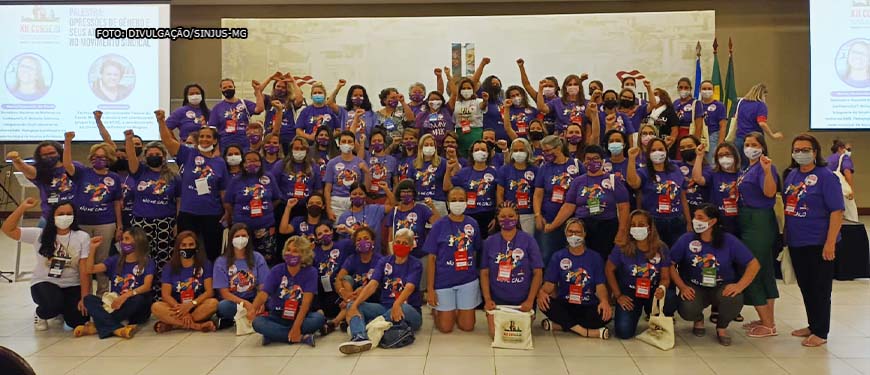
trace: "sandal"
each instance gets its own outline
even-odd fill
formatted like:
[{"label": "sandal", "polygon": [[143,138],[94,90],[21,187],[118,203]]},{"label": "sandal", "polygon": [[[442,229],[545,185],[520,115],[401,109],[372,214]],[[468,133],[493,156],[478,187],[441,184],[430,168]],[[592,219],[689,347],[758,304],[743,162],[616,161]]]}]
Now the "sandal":
[{"label": "sandal", "polygon": [[732,343],[732,339],[730,336],[726,336],[720,335],[717,330],[717,339],[720,345],[725,346],[730,346]]},{"label": "sandal", "polygon": [[735,317],[734,321],[738,322],[742,322],[746,319],[741,315],[743,314],[739,314]]},{"label": "sandal", "polygon": [[137,326],[135,325],[128,325],[121,328],[117,329],[113,332],[114,335],[122,338],[129,339],[133,337],[135,333]]},{"label": "sandal", "polygon": [[810,331],[809,327],[805,327],[805,328],[798,329],[791,332],[791,336],[797,337],[801,337],[806,338],[811,336],[812,334],[811,329]]},{"label": "sandal", "polygon": [[205,333],[212,332],[216,331],[216,327],[214,323],[211,320],[201,323],[199,330],[201,332]]},{"label": "sandal", "polygon": [[802,345],[805,347],[818,347],[823,345],[827,343],[827,340],[814,335],[811,335],[802,341]]},{"label": "sandal", "polygon": [[778,334],[775,327],[769,327],[761,325],[757,325],[749,330],[747,336],[754,338],[762,338],[766,337],[777,336]]},{"label": "sandal", "polygon": [[91,322],[87,322],[83,325],[76,326],[73,331],[74,337],[82,337],[88,335],[93,335],[97,333],[95,325]]},{"label": "sandal", "polygon": [[599,330],[599,338],[603,340],[609,340],[610,338],[611,337],[609,328],[605,327],[604,327],[600,329]]},{"label": "sandal", "polygon": [[710,322],[715,324],[718,323],[719,312],[712,312],[709,318],[709,320]]},{"label": "sandal", "polygon": [[762,325],[760,320],[756,320],[746,323],[743,324],[742,327],[745,330],[750,330],[755,327],[757,326],[761,326]]},{"label": "sandal", "polygon": [[541,328],[548,332],[552,332],[552,324],[550,320],[548,319],[543,319],[541,322]]},{"label": "sandal", "polygon": [[157,321],[153,326],[153,329],[155,333],[159,334],[167,332],[173,330],[174,328],[170,325],[161,321]]}]

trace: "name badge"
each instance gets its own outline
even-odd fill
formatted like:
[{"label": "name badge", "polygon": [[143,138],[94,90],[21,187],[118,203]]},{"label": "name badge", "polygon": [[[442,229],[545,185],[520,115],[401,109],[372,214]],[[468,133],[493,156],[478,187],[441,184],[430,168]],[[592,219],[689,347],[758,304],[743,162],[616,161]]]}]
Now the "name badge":
[{"label": "name badge", "polygon": [[54,193],[52,193],[47,199],[47,203],[51,204],[55,204],[59,202],[59,198],[58,194]]},{"label": "name badge", "polygon": [[48,272],[48,276],[54,278],[61,278],[64,268],[68,265],[71,260],[70,258],[58,257],[53,257],[50,262],[50,264]]},{"label": "name badge", "polygon": [[729,216],[729,217],[738,215],[738,208],[737,199],[733,198],[723,198],[723,205],[725,216]]},{"label": "name badge", "polygon": [[517,207],[520,209],[526,209],[530,208],[529,199],[529,193],[527,192],[517,192],[516,195],[517,203]]},{"label": "name badge", "polygon": [[476,208],[476,206],[477,192],[476,192],[471,191],[467,192],[467,208]]},{"label": "name badge", "polygon": [[298,308],[298,301],[292,298],[285,301],[282,316],[282,318],[289,320],[293,320],[296,316],[296,312]]},{"label": "name badge", "polygon": [[669,196],[665,195],[659,195],[658,200],[657,212],[661,214],[670,214],[672,211],[672,202]]},{"label": "name badge", "polygon": [[583,300],[583,288],[581,285],[571,284],[569,287],[569,291],[568,302],[571,304],[582,304]]},{"label": "name badge", "polygon": [[469,269],[469,260],[467,251],[454,251],[454,263],[456,271],[465,271]]},{"label": "name badge", "polygon": [[203,178],[199,178],[195,180],[195,188],[197,192],[198,195],[205,195],[210,193],[210,188],[208,184],[208,179],[204,177]]},{"label": "name badge", "polygon": [[499,263],[497,278],[497,282],[510,282],[511,278],[511,273],[512,269],[510,260],[508,261]]},{"label": "name badge", "polygon": [[702,269],[702,279],[701,286],[708,287],[715,287],[717,284],[717,272],[716,268],[710,267],[706,267]]},{"label": "name badge", "polygon": [[786,204],[784,210],[785,215],[791,216],[795,216],[796,214],[796,209],[798,201],[797,196],[795,195],[789,195],[786,200]]},{"label": "name badge", "polygon": [[189,288],[181,292],[181,302],[184,303],[191,303],[195,298],[194,290],[193,288]]},{"label": "name badge", "polygon": [[304,183],[300,182],[297,181],[294,186],[294,191],[293,196],[298,199],[300,199],[304,198],[305,194],[306,186]]},{"label": "name badge", "polygon": [[262,199],[256,198],[258,199],[252,199],[250,202],[250,215],[252,218],[256,218],[264,216],[263,215],[263,204]]},{"label": "name badge", "polygon": [[324,292],[332,292],[333,290],[332,284],[330,279],[330,275],[326,274],[328,275],[323,275],[320,277],[320,281]]},{"label": "name badge", "polygon": [[518,120],[516,124],[517,124],[517,134],[520,136],[524,136],[527,134],[527,130],[528,128],[526,122],[523,120]]},{"label": "name badge", "polygon": [[470,120],[464,119],[460,121],[460,126],[463,134],[467,134],[471,133],[471,124]]},{"label": "name badge", "polygon": [[560,203],[558,204],[564,203],[565,189],[560,185],[554,185],[553,190],[551,198],[551,202],[554,203]]},{"label": "name badge", "polygon": [[236,133],[237,129],[237,120],[233,119],[227,119],[225,123],[225,132],[231,134]]},{"label": "name badge", "polygon": [[635,297],[647,299],[650,297],[651,279],[645,277],[641,277],[636,279],[635,292],[636,290]]},{"label": "name badge", "polygon": [[602,213],[603,213],[603,208],[602,208],[600,203],[601,203],[599,198],[589,198],[587,201],[587,206],[588,210],[591,215],[598,215]]}]

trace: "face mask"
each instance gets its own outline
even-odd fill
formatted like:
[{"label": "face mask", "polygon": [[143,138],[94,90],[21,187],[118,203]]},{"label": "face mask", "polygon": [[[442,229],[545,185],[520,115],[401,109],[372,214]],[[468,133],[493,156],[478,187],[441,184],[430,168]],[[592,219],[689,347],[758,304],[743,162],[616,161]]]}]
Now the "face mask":
[{"label": "face mask", "polygon": [[385,148],[385,144],[383,143],[372,143],[371,146],[372,151],[376,152],[380,152],[384,150]]},{"label": "face mask", "polygon": [[569,247],[574,248],[581,247],[584,243],[584,238],[580,236],[574,235],[567,237],[567,240]]},{"label": "face mask", "polygon": [[351,197],[350,200],[352,205],[356,207],[360,207],[364,205],[365,203],[365,197]]},{"label": "face mask", "polygon": [[624,144],[620,142],[616,142],[612,143],[608,143],[608,149],[611,155],[615,155],[622,154],[624,149]]},{"label": "face mask", "polygon": [[681,99],[685,99],[689,97],[690,95],[690,91],[688,90],[680,90],[679,93],[679,95]]},{"label": "face mask", "polygon": [[226,159],[228,165],[232,166],[236,166],[241,164],[242,159],[242,155],[228,155]]},{"label": "face mask", "polygon": [[520,97],[515,97],[511,99],[513,105],[516,106],[521,106],[522,104],[522,98]]},{"label": "face mask", "polygon": [[190,144],[186,143],[185,142],[184,147],[186,147],[190,149],[194,149],[195,147],[195,145],[194,144]]},{"label": "face mask", "polygon": [[460,91],[460,95],[464,98],[466,99],[470,99],[472,97],[473,91],[474,90],[468,89],[464,89]]},{"label": "face mask", "polygon": [[341,144],[339,147],[341,152],[344,153],[351,153],[353,149],[353,145],[349,144]]},{"label": "face mask", "polygon": [[667,156],[665,151],[655,151],[650,154],[650,158],[653,163],[660,164],[665,162]]},{"label": "face mask", "polygon": [[493,141],[489,140],[485,140],[485,142],[487,145],[489,150],[496,150],[496,143]]},{"label": "face mask", "polygon": [[467,204],[467,203],[463,201],[464,202],[449,202],[448,205],[450,212],[451,213],[455,215],[460,215],[464,214]]},{"label": "face mask", "polygon": [[47,157],[42,159],[40,163],[41,166],[45,168],[53,168],[57,163],[60,159],[55,156],[51,156],[53,157]]},{"label": "face mask", "polygon": [[693,219],[692,221],[693,229],[696,233],[702,233],[706,231],[709,227],[709,223],[704,221],[701,221],[697,219]]},{"label": "face mask", "polygon": [[287,91],[282,89],[275,89],[273,95],[274,98],[283,101],[283,99],[286,99],[287,95]]},{"label": "face mask", "polygon": [[661,104],[663,104],[659,95],[655,95],[656,103]]},{"label": "face mask", "polygon": [[262,139],[262,136],[258,134],[253,134],[248,136],[248,139],[251,144],[255,144],[259,143]]},{"label": "face mask", "polygon": [[503,230],[509,231],[515,229],[517,225],[517,219],[511,218],[504,218],[506,219],[501,219],[499,220],[499,224]]},{"label": "face mask", "polygon": [[543,158],[545,162],[551,163],[555,161],[556,157],[556,155],[552,153],[543,153]]},{"label": "face mask", "polygon": [[129,163],[127,159],[117,159],[115,163],[114,162],[110,168],[111,171],[117,172],[128,171],[129,169]]},{"label": "face mask", "polygon": [[122,254],[127,255],[132,254],[135,250],[135,244],[131,243],[125,243],[121,242],[120,244],[119,242],[119,248]]},{"label": "face mask", "polygon": [[571,85],[572,86],[567,86],[566,91],[569,95],[576,95],[578,94],[580,90],[579,86]]},{"label": "face mask", "polygon": [[409,96],[412,101],[416,102],[420,102],[423,100],[424,96],[422,93],[413,93]]},{"label": "face mask", "polygon": [[701,94],[702,99],[709,99],[713,97],[713,90],[703,90],[702,89]]},{"label": "face mask", "polygon": [[436,151],[436,148],[432,146],[425,146],[422,148],[422,152],[424,156],[430,157],[434,155]]},{"label": "face mask", "polygon": [[406,245],[397,243],[393,243],[393,250],[394,254],[398,257],[403,257],[401,258],[407,257],[410,253],[412,249],[410,245]]},{"label": "face mask", "polygon": [[588,162],[584,163],[587,170],[591,173],[596,173],[600,171],[603,165],[602,161],[586,161]]},{"label": "face mask", "polygon": [[362,97],[353,97],[351,101],[353,105],[359,106],[363,104],[364,102],[364,98]]},{"label": "face mask", "polygon": [[430,108],[433,110],[437,110],[441,107],[442,103],[442,101],[440,100],[430,100],[428,103]]},{"label": "face mask", "polygon": [[531,131],[529,134],[531,140],[534,141],[539,141],[543,139],[544,135],[544,133],[540,131]]},{"label": "face mask", "polygon": [[605,109],[609,109],[608,110],[616,108],[618,105],[618,104],[617,100],[609,99],[611,100],[606,100],[604,101],[604,105]]},{"label": "face mask", "polygon": [[631,108],[634,104],[634,100],[621,99],[619,103],[622,108]]},{"label": "face mask", "polygon": [[656,136],[648,134],[646,135],[642,135],[641,137],[641,141],[644,146],[648,145],[648,143]]},{"label": "face mask", "polygon": [[253,164],[246,164],[245,167],[245,171],[250,174],[254,174],[257,173],[260,167],[259,165]]},{"label": "face mask", "polygon": [[195,95],[189,95],[187,96],[189,104],[193,106],[197,106],[201,103],[202,97],[202,96],[198,94],[193,94]]},{"label": "face mask", "polygon": [[733,157],[728,156],[724,156],[718,159],[718,160],[721,167],[727,169],[731,168],[734,164],[735,161]]},{"label": "face mask", "polygon": [[329,139],[319,138],[317,139],[317,143],[321,146],[325,147],[329,145]]},{"label": "face mask", "polygon": [[222,91],[222,95],[227,99],[230,99],[234,97],[235,95],[235,89],[228,89]]},{"label": "face mask", "polygon": [[371,252],[374,247],[374,243],[370,240],[364,239],[362,239],[358,241],[356,248],[357,252],[363,254]]},{"label": "face mask", "polygon": [[400,201],[404,204],[408,204],[413,203],[415,198],[415,194],[414,193],[410,191],[405,191],[407,192],[401,192],[400,195]]},{"label": "face mask", "polygon": [[307,152],[305,151],[292,151],[292,156],[295,161],[303,161],[305,158],[307,154]]},{"label": "face mask", "polygon": [[692,149],[688,149],[690,150],[681,150],[680,153],[682,160],[686,161],[687,162],[692,162],[695,160],[696,156],[696,151]]},{"label": "face mask", "polygon": [[161,156],[150,156],[146,157],[146,163],[149,167],[154,168],[155,168],[159,167],[163,165],[163,157]]},{"label": "face mask", "polygon": [[483,151],[477,151],[473,152],[473,158],[475,162],[485,162],[487,158],[487,152]]},{"label": "face mask", "polygon": [[634,239],[638,241],[642,241],[646,239],[648,236],[649,232],[649,228],[647,227],[631,227],[630,230],[630,234]]},{"label": "face mask", "polygon": [[792,154],[792,158],[800,165],[807,165],[811,164],[814,160],[814,158],[812,152],[793,152]]},{"label": "face mask", "polygon": [[179,254],[182,258],[186,259],[190,259],[196,256],[196,248],[192,248],[190,249],[181,249],[179,250]]},{"label": "face mask", "polygon": [[317,217],[321,215],[322,211],[322,207],[321,207],[317,205],[311,205],[307,207],[308,214],[311,216]]},{"label": "face mask", "polygon": [[135,152],[137,156],[138,156],[142,155],[143,149],[143,147],[135,147]]},{"label": "face mask", "polygon": [[313,94],[312,97],[312,101],[316,104],[323,104],[325,101],[325,95],[323,94]]},{"label": "face mask", "polygon": [[624,89],[630,90],[628,91],[635,92],[636,90],[636,86],[632,85],[626,85],[625,84]]},{"label": "face mask", "polygon": [[235,249],[244,249],[247,245],[249,240],[248,237],[235,237],[232,239],[232,243]]},{"label": "face mask", "polygon": [[279,146],[277,145],[272,144],[268,144],[264,146],[264,151],[268,154],[277,154],[279,151]]},{"label": "face mask", "polygon": [[744,153],[750,160],[754,160],[758,158],[762,155],[763,151],[761,148],[745,147],[744,149]]},{"label": "face mask", "polygon": [[105,158],[96,158],[92,161],[92,165],[94,169],[99,170],[104,169],[108,167],[108,160]]},{"label": "face mask", "polygon": [[332,235],[332,233],[323,233],[318,239],[319,243],[322,245],[327,245],[331,244],[333,240]]},{"label": "face mask", "polygon": [[205,147],[198,145],[197,148],[202,152],[209,152],[213,151],[214,147],[214,145],[212,145]]},{"label": "face mask", "polygon": [[852,153],[852,151],[850,150],[846,150],[844,153],[846,156],[851,157]]},{"label": "face mask", "polygon": [[301,256],[288,254],[284,254],[284,260],[287,266],[293,267],[298,266],[301,262]]},{"label": "face mask", "polygon": [[394,99],[390,100],[388,100],[386,104],[387,104],[387,106],[391,108],[395,108],[397,107],[399,103],[398,100]]},{"label": "face mask", "polygon": [[520,151],[518,152],[514,152],[512,153],[512,157],[515,162],[522,163],[526,162],[528,156],[527,152]]},{"label": "face mask", "polygon": [[579,144],[581,142],[582,138],[582,136],[580,135],[571,135],[567,137],[568,142],[573,145]]},{"label": "face mask", "polygon": [[74,216],[72,215],[60,215],[54,217],[55,221],[55,226],[60,229],[64,230],[69,228],[73,222],[74,220]]}]

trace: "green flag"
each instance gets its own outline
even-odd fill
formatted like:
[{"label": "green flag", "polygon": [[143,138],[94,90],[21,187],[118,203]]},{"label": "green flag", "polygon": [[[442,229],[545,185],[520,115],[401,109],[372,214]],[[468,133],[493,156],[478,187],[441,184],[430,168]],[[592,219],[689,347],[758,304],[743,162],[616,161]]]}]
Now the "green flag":
[{"label": "green flag", "polygon": [[716,39],[714,39],[713,48],[713,54],[714,58],[711,79],[714,89],[713,99],[721,102],[725,95],[723,89],[717,51],[718,47],[718,43]]},{"label": "green flag", "polygon": [[733,46],[729,38],[729,61],[726,76],[726,81],[724,93],[724,104],[727,108],[728,118],[733,117],[737,102],[739,98],[737,94],[733,64]]}]

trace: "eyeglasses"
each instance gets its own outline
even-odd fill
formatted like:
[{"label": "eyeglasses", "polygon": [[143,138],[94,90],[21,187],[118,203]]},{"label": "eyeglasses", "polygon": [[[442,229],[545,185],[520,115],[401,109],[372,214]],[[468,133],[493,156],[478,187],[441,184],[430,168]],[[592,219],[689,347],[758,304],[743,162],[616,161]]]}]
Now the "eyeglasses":
[{"label": "eyeglasses", "polygon": [[593,157],[589,157],[585,158],[585,161],[588,162],[598,162],[603,160],[600,156],[597,156]]},{"label": "eyeglasses", "polygon": [[566,235],[583,235],[584,233],[583,231],[569,230],[567,230],[566,233]]},{"label": "eyeglasses", "polygon": [[808,153],[813,151],[813,149],[811,148],[797,148],[793,149],[794,154],[795,153]]}]

